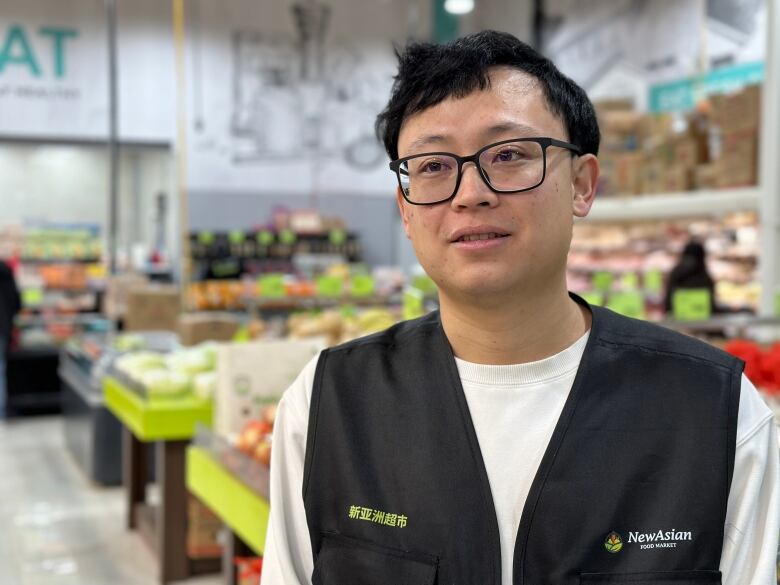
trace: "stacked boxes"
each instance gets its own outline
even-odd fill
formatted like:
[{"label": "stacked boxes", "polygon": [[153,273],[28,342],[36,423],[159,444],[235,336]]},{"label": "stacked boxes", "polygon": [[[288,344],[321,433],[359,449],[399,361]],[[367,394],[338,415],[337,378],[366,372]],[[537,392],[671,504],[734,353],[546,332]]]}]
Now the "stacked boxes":
[{"label": "stacked boxes", "polygon": [[127,308],[125,316],[125,331],[177,331],[181,305],[180,292],[176,286],[168,285],[156,285],[150,284],[142,287],[131,288],[127,295]]},{"label": "stacked boxes", "polygon": [[599,157],[602,171],[599,187],[600,195],[628,195],[681,192],[693,189],[707,189],[755,185],[757,180],[758,134],[761,94],[760,86],[749,86],[734,94],[713,96],[697,110],[677,119],[671,114],[638,114],[629,103],[614,101],[596,104],[602,135],[602,143]]},{"label": "stacked boxes", "polygon": [[237,316],[227,313],[195,313],[180,315],[178,331],[181,343],[186,346],[192,346],[207,341],[231,341],[240,328],[241,322]]}]

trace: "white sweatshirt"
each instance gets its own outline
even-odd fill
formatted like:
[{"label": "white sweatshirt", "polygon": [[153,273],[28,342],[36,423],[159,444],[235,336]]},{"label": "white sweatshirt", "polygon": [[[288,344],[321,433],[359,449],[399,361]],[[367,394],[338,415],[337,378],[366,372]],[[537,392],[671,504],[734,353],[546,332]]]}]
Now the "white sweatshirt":
[{"label": "white sweatshirt", "polygon": [[[588,337],[587,333],[572,346],[549,358],[531,363],[501,366],[474,364],[455,358],[486,467],[498,520],[502,555],[502,585],[511,585],[515,538],[526,497],[572,386]],[[751,383],[743,375],[739,411],[734,476],[728,503],[724,545],[720,564],[723,585],[774,585],[776,581],[776,559],[780,521],[780,462],[777,433],[772,413]],[[271,511],[266,541],[262,585],[310,585],[313,568],[313,558],[302,496],[302,489],[309,407],[317,361],[315,356],[281,399],[274,432],[271,471]]]}]

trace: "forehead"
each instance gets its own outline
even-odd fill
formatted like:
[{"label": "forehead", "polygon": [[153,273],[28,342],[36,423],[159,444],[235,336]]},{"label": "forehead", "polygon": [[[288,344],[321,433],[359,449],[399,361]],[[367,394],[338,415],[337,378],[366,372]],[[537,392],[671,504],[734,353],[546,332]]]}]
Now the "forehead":
[{"label": "forehead", "polygon": [[484,90],[477,90],[463,97],[450,97],[436,105],[416,113],[405,119],[401,127],[398,144],[400,156],[412,153],[408,150],[423,151],[433,146],[450,147],[477,148],[493,139],[498,140],[506,138],[526,136],[550,136],[563,139],[567,138],[563,121],[552,113],[541,83],[533,76],[514,68],[501,67],[492,69],[489,74],[490,86]]}]

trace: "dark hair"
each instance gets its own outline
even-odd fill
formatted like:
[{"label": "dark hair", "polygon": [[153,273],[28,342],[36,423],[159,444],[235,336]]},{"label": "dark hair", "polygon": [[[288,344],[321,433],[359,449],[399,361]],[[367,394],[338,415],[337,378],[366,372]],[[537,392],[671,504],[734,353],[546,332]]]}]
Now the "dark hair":
[{"label": "dark hair", "polygon": [[712,312],[716,312],[717,308],[715,302],[715,288],[714,281],[709,272],[706,265],[706,252],[704,246],[698,240],[692,239],[685,246],[676,265],[672,270],[668,278],[664,302],[665,310],[670,313],[673,309],[673,298],[676,291],[682,289],[702,288],[710,291],[710,307]]},{"label": "dark hair", "polygon": [[568,133],[568,140],[581,148],[583,153],[598,154],[600,134],[594,109],[584,90],[558,70],[552,62],[525,43],[507,33],[492,31],[481,31],[458,39],[446,44],[410,43],[403,52],[396,50],[399,66],[388,105],[378,116],[375,127],[378,138],[382,141],[391,159],[398,159],[398,140],[402,123],[410,115],[436,105],[450,97],[464,97],[476,90],[486,90],[490,85],[490,68],[501,66],[513,67],[535,77],[540,83],[552,113],[562,119]]}]

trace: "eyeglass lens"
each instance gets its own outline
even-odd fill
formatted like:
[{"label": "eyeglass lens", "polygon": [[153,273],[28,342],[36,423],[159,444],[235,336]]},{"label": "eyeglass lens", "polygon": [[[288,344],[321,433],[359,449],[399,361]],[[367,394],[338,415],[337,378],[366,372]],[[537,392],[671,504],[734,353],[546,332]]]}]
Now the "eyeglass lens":
[{"label": "eyeglass lens", "polygon": [[[542,146],[538,142],[526,141],[519,141],[494,146],[482,152],[478,158],[485,180],[497,191],[517,191],[534,187],[541,182],[544,175],[544,154]],[[399,172],[402,187],[411,201],[418,203],[432,203],[450,198],[454,193],[458,180],[458,161],[451,156],[435,154],[424,154],[408,160],[401,164]]]}]

